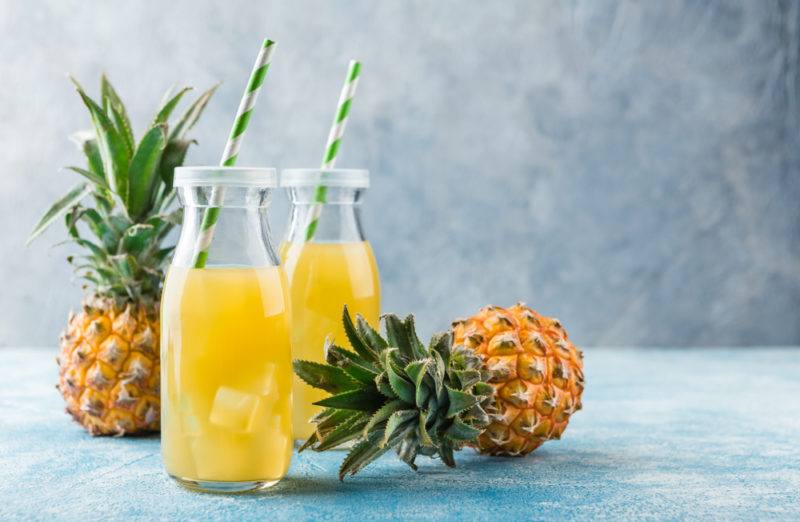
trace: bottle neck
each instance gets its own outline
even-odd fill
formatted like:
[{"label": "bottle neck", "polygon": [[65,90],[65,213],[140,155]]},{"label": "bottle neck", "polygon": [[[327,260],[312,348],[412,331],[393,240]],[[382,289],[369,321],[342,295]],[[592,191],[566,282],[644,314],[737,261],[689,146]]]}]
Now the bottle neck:
[{"label": "bottle neck", "polygon": [[217,200],[213,195],[214,189],[210,186],[191,186],[180,188],[179,196],[183,209],[183,219],[181,233],[172,262],[172,266],[193,267],[198,251],[198,239],[205,228],[203,224],[212,206],[211,201],[221,201],[213,228],[213,234],[207,250],[208,254],[205,266],[209,268],[218,267],[255,267],[276,266],[280,263],[272,245],[267,211],[270,198],[270,189],[258,187],[230,187],[221,189],[217,186]]},{"label": "bottle neck", "polygon": [[[325,187],[324,192],[324,203],[317,203],[319,192],[315,187],[293,187],[288,190],[292,204],[290,222],[286,237],[287,242],[301,243],[306,241],[332,243],[339,243],[360,242],[365,240],[360,217],[360,205],[364,190],[359,188]],[[308,240],[309,225],[316,219],[313,236]]]}]

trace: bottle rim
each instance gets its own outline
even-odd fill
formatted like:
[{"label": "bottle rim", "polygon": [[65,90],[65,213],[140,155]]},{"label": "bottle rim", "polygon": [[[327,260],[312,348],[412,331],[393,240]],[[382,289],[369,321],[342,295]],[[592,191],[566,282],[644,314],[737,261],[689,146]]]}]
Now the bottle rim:
[{"label": "bottle rim", "polygon": [[175,187],[196,186],[223,186],[246,187],[276,188],[278,175],[276,168],[254,167],[195,166],[189,167],[176,167],[173,184]]},{"label": "bottle rim", "polygon": [[316,169],[290,168],[281,170],[280,182],[280,186],[289,188],[300,187],[319,186],[349,188],[368,188],[370,184],[369,171],[365,169]]}]

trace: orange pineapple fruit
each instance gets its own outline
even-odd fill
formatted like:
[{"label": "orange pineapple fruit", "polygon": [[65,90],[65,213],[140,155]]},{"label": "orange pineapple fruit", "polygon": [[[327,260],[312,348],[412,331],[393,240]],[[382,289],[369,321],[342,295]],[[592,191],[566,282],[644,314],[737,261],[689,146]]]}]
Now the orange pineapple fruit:
[{"label": "orange pineapple fruit", "polygon": [[471,317],[453,322],[454,345],[467,347],[480,357],[491,376],[488,382],[495,390],[493,407],[490,411],[490,424],[473,444],[480,453],[494,455],[526,455],[550,439],[559,439],[567,426],[571,414],[580,409],[584,384],[582,352],[570,342],[566,331],[557,319],[545,317],[520,302],[509,308],[487,306]]},{"label": "orange pineapple fruit", "polygon": [[57,359],[59,367],[59,380],[58,387],[65,399],[68,412],[93,435],[159,431],[159,327],[157,306],[131,303],[118,304],[112,299],[95,298],[86,299],[79,314],[70,314],[67,327],[60,337],[60,350]]}]

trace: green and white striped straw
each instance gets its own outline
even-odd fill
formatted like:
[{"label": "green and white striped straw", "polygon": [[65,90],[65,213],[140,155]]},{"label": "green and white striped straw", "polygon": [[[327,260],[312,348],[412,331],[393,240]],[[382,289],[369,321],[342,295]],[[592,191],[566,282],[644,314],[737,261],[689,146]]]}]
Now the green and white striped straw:
[{"label": "green and white striped straw", "polygon": [[[270,64],[272,55],[276,45],[272,40],[265,39],[257,57],[244,94],[240,102],[234,122],[220,162],[220,166],[233,166],[236,162],[243,137],[246,130],[259,93]],[[214,187],[210,199],[210,207],[206,209],[204,214],[195,248],[194,268],[204,268],[208,255],[208,249],[211,243],[225,192],[224,187]]]},{"label": "green and white striped straw", "polygon": [[[345,129],[353,97],[357,88],[361,65],[357,60],[350,60],[347,75],[341,91],[335,117],[329,133],[324,156],[321,166],[322,171],[334,168],[338,151]],[[323,206],[326,202],[327,194],[327,187],[321,183],[316,187],[314,200],[315,202],[310,209],[305,239],[309,241],[313,238],[316,231]]]}]

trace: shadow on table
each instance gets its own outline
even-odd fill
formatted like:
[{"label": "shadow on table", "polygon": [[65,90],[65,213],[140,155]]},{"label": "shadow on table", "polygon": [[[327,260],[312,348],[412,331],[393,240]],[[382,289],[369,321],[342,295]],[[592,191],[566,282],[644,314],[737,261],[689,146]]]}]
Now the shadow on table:
[{"label": "shadow on table", "polygon": [[418,460],[419,471],[415,472],[398,463],[387,467],[385,461],[379,470],[367,468],[355,477],[347,477],[344,482],[340,482],[335,472],[327,476],[291,475],[273,487],[255,495],[261,497],[279,496],[302,498],[307,496],[317,498],[347,493],[366,493],[386,491],[416,490],[434,486],[441,491],[452,488],[460,492],[485,488],[485,480],[491,480],[497,487],[503,487],[506,481],[511,485],[517,483],[521,475],[533,483],[550,484],[555,476],[562,481],[580,480],[586,476],[599,477],[612,475],[621,469],[636,469],[642,465],[642,458],[618,450],[611,451],[578,449],[570,452],[555,452],[540,450],[525,457],[493,457],[465,453],[457,456],[457,466],[454,470],[446,467],[439,461],[423,459]]},{"label": "shadow on table", "polygon": [[441,477],[453,472],[444,466],[438,467],[439,462],[428,464],[417,473],[404,467],[385,471],[377,475],[363,472],[355,477],[347,476],[343,482],[338,479],[338,475],[333,473],[328,476],[288,476],[276,485],[255,495],[266,497],[274,495],[279,496],[301,498],[305,496],[312,496],[317,499],[321,497],[337,495],[344,493],[367,493],[394,490],[398,488],[416,484],[427,479],[437,480]]},{"label": "shadow on table", "polygon": [[289,476],[271,488],[257,495],[262,496],[270,496],[274,495],[302,497],[308,495],[318,497],[337,493],[349,486],[340,482],[336,476],[326,477],[311,477],[305,476],[293,477]]}]

